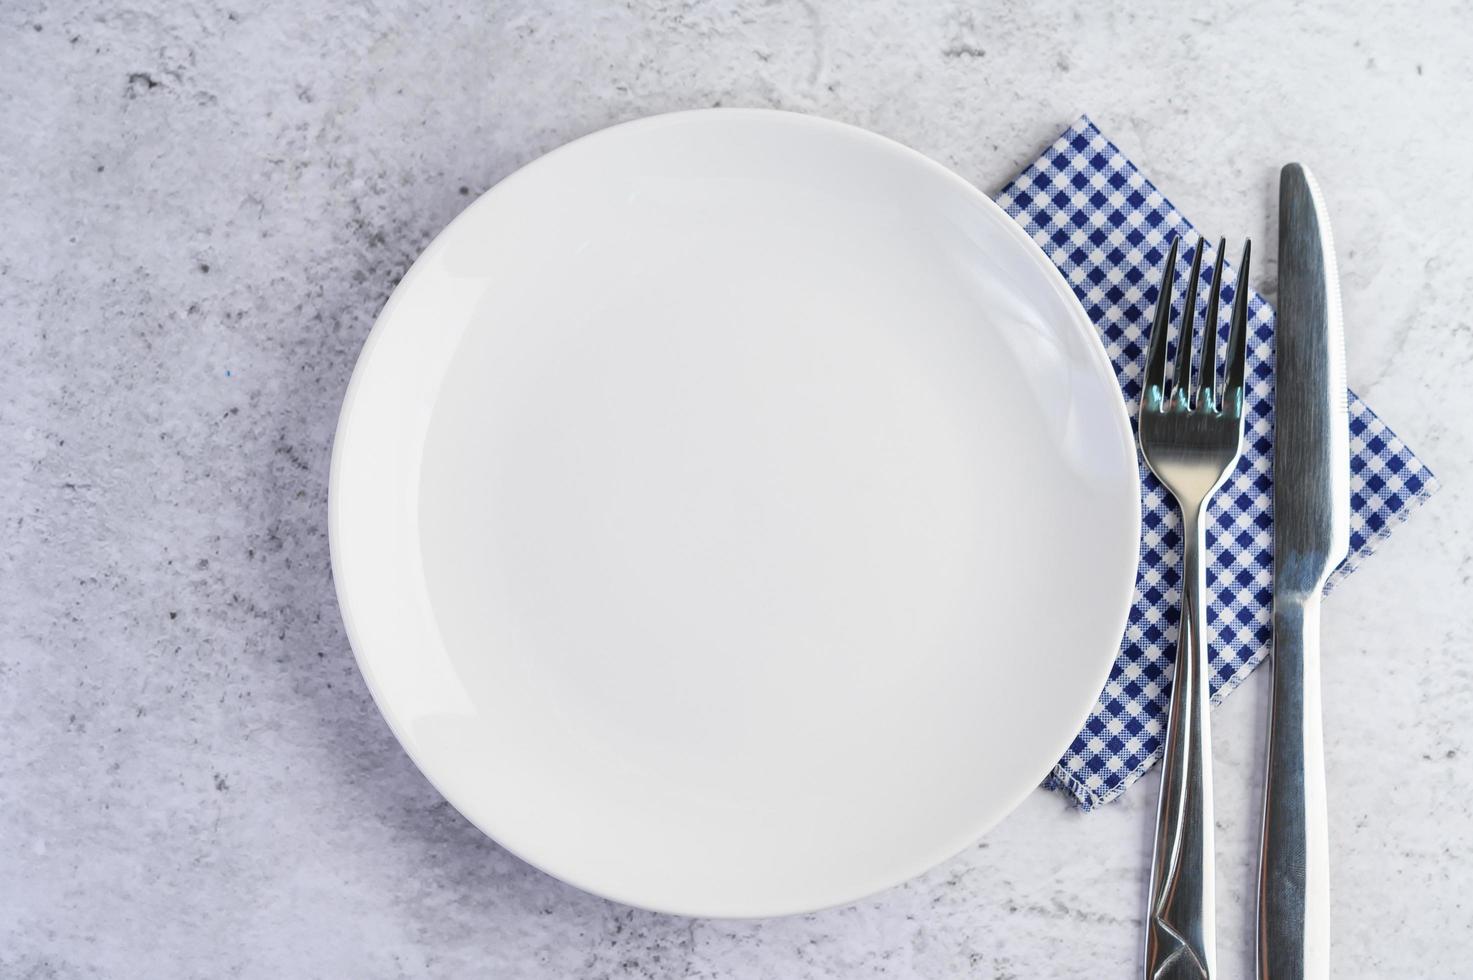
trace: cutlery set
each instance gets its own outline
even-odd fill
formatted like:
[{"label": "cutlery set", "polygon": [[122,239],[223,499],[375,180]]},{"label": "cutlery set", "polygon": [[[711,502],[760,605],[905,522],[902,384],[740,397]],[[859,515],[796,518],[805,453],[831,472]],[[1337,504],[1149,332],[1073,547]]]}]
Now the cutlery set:
[{"label": "cutlery set", "polygon": [[[1257,969],[1260,980],[1328,977],[1328,852],[1319,680],[1319,607],[1325,581],[1347,553],[1349,542],[1349,429],[1340,302],[1329,225],[1319,188],[1307,169],[1292,163],[1281,172],[1278,316],[1275,395],[1273,679],[1258,894]],[[1243,447],[1249,248],[1246,244],[1238,267],[1221,390],[1217,384],[1218,323],[1226,242],[1219,242],[1210,288],[1200,363],[1193,378],[1194,326],[1204,244],[1199,241],[1194,252],[1169,388],[1166,367],[1178,242],[1174,240],[1167,256],[1148,348],[1138,420],[1140,455],[1182,509],[1182,605],[1148,902],[1144,960],[1146,980],[1210,980],[1215,974],[1213,832],[1204,518],[1213,494],[1233,469]]]},{"label": "cutlery set", "polygon": [[[764,110],[710,108],[634,120],[582,138],[501,181],[434,239],[394,289],[359,357],[335,435],[328,512],[333,574],[346,629],[368,689],[415,763],[459,813],[523,860],[589,892],[659,913],[761,919],[846,905],[918,876],[981,837],[1045,780],[1088,807],[1112,801],[1164,754],[1142,957],[1147,980],[1211,980],[1216,974],[1210,692],[1245,676],[1265,653],[1258,625],[1272,619],[1274,672],[1258,893],[1258,980],[1326,980],[1329,889],[1317,633],[1321,590],[1355,538],[1355,557],[1436,487],[1434,477],[1346,386],[1333,249],[1318,187],[1297,164],[1282,171],[1278,320],[1249,285],[1250,247],[1234,267],[1087,118],[1077,122],[993,198],[906,146],[828,119]],[[1165,570],[1170,506],[1180,508],[1184,563],[1173,687]],[[1121,379],[1145,348],[1142,388],[1122,397]]]}]

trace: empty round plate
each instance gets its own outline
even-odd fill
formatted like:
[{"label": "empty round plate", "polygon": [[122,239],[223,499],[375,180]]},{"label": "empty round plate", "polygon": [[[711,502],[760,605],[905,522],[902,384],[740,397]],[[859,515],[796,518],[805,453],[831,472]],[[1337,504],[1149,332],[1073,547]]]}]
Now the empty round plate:
[{"label": "empty round plate", "polygon": [[1123,399],[1099,338],[1059,274],[1019,227],[965,181],[911,150],[860,129],[792,113],[715,109],[650,118],[585,137],[527,166],[476,201],[431,244],[397,288],[366,343],[346,397],[334,451],[330,504],[333,569],[350,639],[375,700],[408,753],[456,809],[517,856],[579,887],[633,905],[690,915],[757,916],[808,911],[853,900],[916,875],[965,847],[1018,803],[1062,754],[1100,692],[1122,635],[1137,560],[1139,476]]}]

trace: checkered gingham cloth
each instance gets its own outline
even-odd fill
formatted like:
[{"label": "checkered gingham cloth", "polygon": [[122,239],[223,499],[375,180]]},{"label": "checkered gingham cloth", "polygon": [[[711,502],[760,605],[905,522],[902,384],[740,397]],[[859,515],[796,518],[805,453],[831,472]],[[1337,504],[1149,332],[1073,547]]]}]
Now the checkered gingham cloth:
[{"label": "checkered gingham cloth", "polygon": [[[1133,418],[1139,397],[1143,355],[1166,252],[1174,234],[1194,248],[1195,228],[1086,117],[1079,120],[999,194],[998,201],[1056,264],[1100,332]],[[1180,517],[1168,494],[1142,465],[1142,542],[1135,596],[1119,655],[1091,716],[1046,783],[1071,793],[1086,810],[1115,799],[1160,758],[1167,714],[1180,594]],[[1237,686],[1269,652],[1271,640],[1273,365],[1274,311],[1256,291],[1250,297],[1245,446],[1239,465],[1211,503],[1207,528],[1211,684],[1216,702]],[[1329,585],[1353,570],[1390,531],[1437,488],[1434,476],[1354,393],[1349,394],[1352,505],[1350,554]],[[1193,248],[1183,247],[1174,304],[1179,318]],[[1215,241],[1203,259],[1198,322],[1203,319]],[[1235,273],[1229,261],[1223,277],[1228,284]],[[1229,317],[1220,318],[1224,346]],[[1230,284],[1222,295],[1225,306],[1232,301]],[[1242,245],[1229,237],[1229,255]]]}]

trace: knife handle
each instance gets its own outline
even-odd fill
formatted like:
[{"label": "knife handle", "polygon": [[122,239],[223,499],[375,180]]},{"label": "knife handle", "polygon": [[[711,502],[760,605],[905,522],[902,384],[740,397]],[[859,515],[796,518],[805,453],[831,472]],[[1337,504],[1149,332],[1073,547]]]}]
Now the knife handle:
[{"label": "knife handle", "polygon": [[1326,980],[1329,975],[1329,860],[1320,681],[1320,589],[1300,601],[1274,602],[1272,685],[1258,897],[1257,954],[1258,980]]}]

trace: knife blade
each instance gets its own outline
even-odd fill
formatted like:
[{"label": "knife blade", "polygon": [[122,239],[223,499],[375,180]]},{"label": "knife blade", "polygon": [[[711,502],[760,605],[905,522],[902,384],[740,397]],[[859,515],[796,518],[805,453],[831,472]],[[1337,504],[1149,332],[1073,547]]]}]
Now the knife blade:
[{"label": "knife blade", "polygon": [[1273,672],[1258,899],[1257,959],[1259,980],[1323,980],[1329,976],[1329,869],[1321,707],[1319,623],[1321,594],[1327,578],[1346,556],[1349,542],[1349,430],[1341,300],[1331,231],[1323,196],[1313,175],[1300,164],[1288,164],[1280,174],[1279,286],[1275,380]]}]

